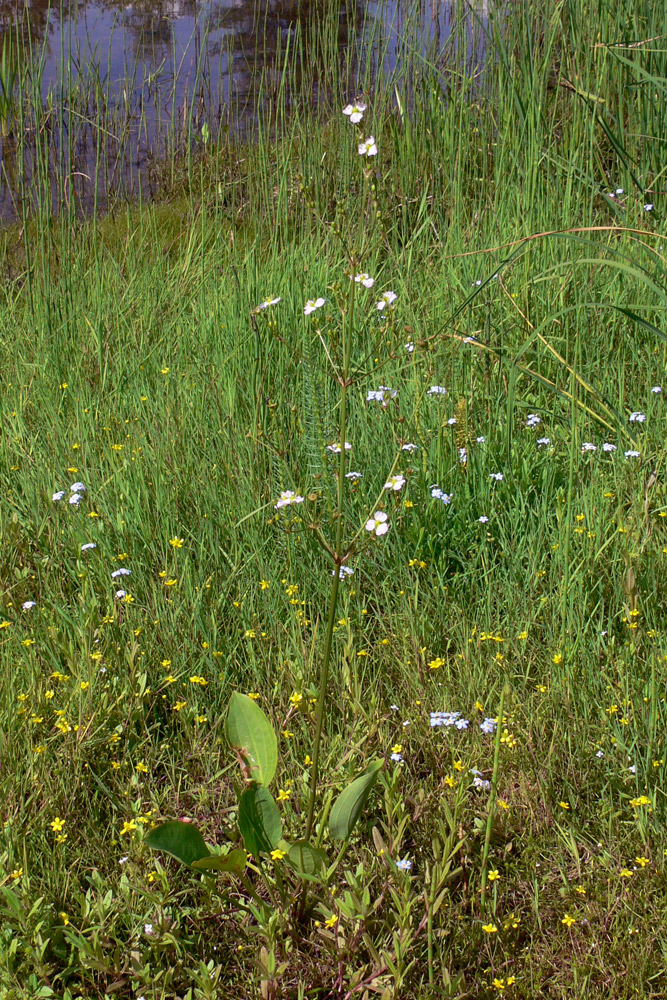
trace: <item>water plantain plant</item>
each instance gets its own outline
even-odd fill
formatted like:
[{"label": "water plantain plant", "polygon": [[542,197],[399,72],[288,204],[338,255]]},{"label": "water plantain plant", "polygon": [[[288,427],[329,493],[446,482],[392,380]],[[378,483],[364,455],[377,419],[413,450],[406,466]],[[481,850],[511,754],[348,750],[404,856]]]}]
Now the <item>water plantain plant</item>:
[{"label": "water plantain plant", "polygon": [[[257,704],[248,696],[235,692],[230,700],[225,727],[227,740],[238,758],[245,785],[238,802],[238,831],[243,847],[231,844],[220,854],[210,850],[195,824],[181,821],[166,822],[153,829],[145,840],[149,847],[171,855],[196,872],[222,872],[238,876],[253,898],[258,896],[244,872],[248,868],[260,876],[270,894],[274,895],[276,882],[283,891],[283,881],[277,874],[271,875],[266,868],[266,860],[286,862],[297,878],[310,881],[325,881],[333,875],[383,765],[382,759],[374,761],[340,793],[331,807],[331,795],[326,799],[315,842],[305,839],[287,840],[284,835],[281,813],[269,787],[274,777],[278,761],[276,734],[268,718]],[[333,863],[321,846],[328,815],[328,831],[332,840],[342,842],[342,849]],[[290,896],[280,891],[283,903]]]}]

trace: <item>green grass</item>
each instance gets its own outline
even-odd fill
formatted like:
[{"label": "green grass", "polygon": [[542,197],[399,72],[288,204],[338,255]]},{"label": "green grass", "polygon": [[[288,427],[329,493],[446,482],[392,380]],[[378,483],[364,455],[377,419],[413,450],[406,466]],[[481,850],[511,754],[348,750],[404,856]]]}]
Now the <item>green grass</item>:
[{"label": "green grass", "polygon": [[[0,236],[4,253],[1,295],[0,578],[0,803],[0,997],[396,997],[659,997],[665,994],[665,571],[667,564],[664,395],[650,390],[665,383],[664,123],[666,74],[658,8],[645,2],[590,6],[526,4],[492,15],[485,72],[466,61],[464,12],[446,71],[417,55],[385,86],[367,79],[364,130],[379,143],[367,191],[353,128],[339,111],[352,94],[334,90],[314,113],[288,114],[286,97],[255,143],[212,145],[174,172],[171,203],[125,207],[84,222],[47,211]],[[238,768],[223,733],[231,691],[253,692],[279,731],[281,808],[292,839],[304,829],[317,690],[333,568],[309,526],[334,539],[336,472],[326,446],[338,440],[340,387],[333,375],[349,293],[349,253],[362,246],[374,289],[357,291],[346,438],[354,444],[346,468],[364,473],[344,494],[344,535],[362,532],[337,604],[320,786],[336,791],[378,755],[387,763],[341,866],[301,923],[289,903],[299,886],[284,869],[286,903],[251,920],[240,906],[241,884],[191,875],[141,842],[157,819],[192,818],[212,845],[237,839]],[[388,535],[370,539],[362,524],[377,507],[389,513]],[[433,711],[461,711],[470,729],[430,727]],[[472,767],[497,783],[498,805],[473,784]],[[478,724],[498,713],[505,697],[499,746]],[[381,384],[399,391],[385,408],[365,396]],[[273,509],[282,489],[303,494],[304,505]],[[387,288],[398,294],[394,310],[380,314],[373,305]],[[408,480],[392,497],[382,490],[392,467]],[[306,319],[303,304],[321,294],[327,305]],[[87,486],[79,506],[67,504],[75,480]],[[448,506],[430,496],[435,483],[454,498]],[[280,303],[255,315],[251,310],[273,295]],[[392,862],[412,859],[409,876]]]}]

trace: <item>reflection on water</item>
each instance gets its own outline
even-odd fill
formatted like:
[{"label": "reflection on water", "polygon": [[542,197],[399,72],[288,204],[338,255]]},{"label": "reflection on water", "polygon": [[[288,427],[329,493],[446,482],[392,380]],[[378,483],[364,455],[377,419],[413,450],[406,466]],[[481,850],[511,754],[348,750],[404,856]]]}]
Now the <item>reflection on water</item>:
[{"label": "reflection on water", "polygon": [[[0,79],[0,218],[19,214],[20,193],[39,176],[56,199],[56,173],[68,163],[70,196],[90,208],[93,190],[98,208],[120,193],[151,195],[151,164],[207,123],[214,138],[221,126],[239,136],[251,129],[261,100],[280,79],[287,54],[299,35],[313,56],[306,65],[298,58],[290,68],[289,89],[283,96],[287,109],[293,100],[317,102],[328,96],[337,101],[344,95],[332,93],[331,59],[316,58],[326,24],[326,43],[353,74],[348,86],[354,87],[354,74],[369,66],[374,74],[394,70],[404,54],[425,53],[436,59],[450,34],[452,6],[442,0],[203,0],[63,0],[55,5],[47,0],[0,0],[0,57],[5,46],[19,78],[12,107],[3,111]],[[33,121],[34,144],[25,139],[30,130],[17,111],[16,98],[20,95],[49,109],[43,126]]]}]

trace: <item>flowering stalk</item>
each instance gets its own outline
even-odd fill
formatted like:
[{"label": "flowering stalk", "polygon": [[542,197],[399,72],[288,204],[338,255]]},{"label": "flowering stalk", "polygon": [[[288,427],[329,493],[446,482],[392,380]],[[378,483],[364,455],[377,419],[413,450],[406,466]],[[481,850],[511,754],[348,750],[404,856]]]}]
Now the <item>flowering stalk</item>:
[{"label": "flowering stalk", "polygon": [[346,459],[347,390],[349,383],[351,332],[353,327],[355,283],[350,282],[350,303],[349,312],[343,312],[343,334],[342,341],[343,351],[342,368],[339,380],[341,388],[339,430],[340,451],[335,515],[336,521],[335,546],[333,554],[334,570],[329,601],[329,608],[323,656],[320,673],[311,769],[310,792],[307,814],[305,838],[309,841],[312,831],[317,790],[321,737],[322,733],[334,628],[340,579],[340,567],[343,562],[343,507]]},{"label": "flowering stalk", "polygon": [[505,697],[507,690],[507,684],[502,689],[500,700],[499,713],[496,727],[495,738],[493,768],[488,805],[488,810],[482,861],[480,900],[482,913],[485,913],[486,901],[487,873],[489,851],[494,818],[497,795],[497,779]]}]

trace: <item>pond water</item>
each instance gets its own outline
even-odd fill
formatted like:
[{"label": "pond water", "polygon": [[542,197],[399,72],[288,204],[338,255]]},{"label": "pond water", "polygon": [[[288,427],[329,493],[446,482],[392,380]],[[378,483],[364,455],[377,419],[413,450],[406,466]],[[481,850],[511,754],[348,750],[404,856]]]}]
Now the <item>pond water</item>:
[{"label": "pond water", "polygon": [[[114,197],[154,194],[157,161],[187,147],[205,123],[213,139],[221,129],[243,139],[255,128],[258,108],[276,93],[285,67],[290,67],[290,50],[301,53],[324,29],[348,75],[350,89],[370,59],[372,76],[394,71],[405,57],[417,54],[436,62],[442,58],[452,31],[454,0],[144,0],[62,0],[58,5],[44,0],[0,0],[0,219],[21,218],[26,198],[56,201],[72,198],[85,209],[104,208]],[[288,108],[297,101],[316,102],[342,78],[309,69],[288,70],[290,84],[284,104]],[[468,8],[470,57],[482,62],[486,8],[477,0],[475,8]]]}]

